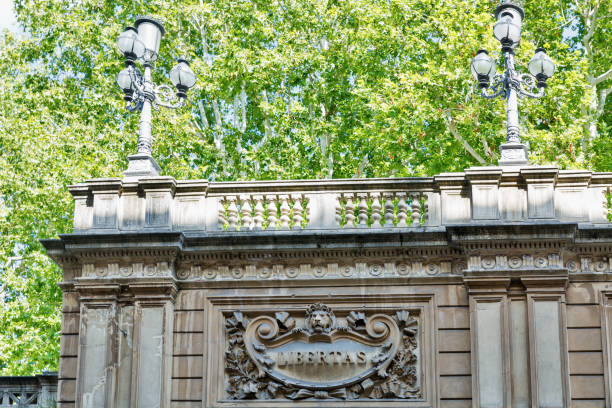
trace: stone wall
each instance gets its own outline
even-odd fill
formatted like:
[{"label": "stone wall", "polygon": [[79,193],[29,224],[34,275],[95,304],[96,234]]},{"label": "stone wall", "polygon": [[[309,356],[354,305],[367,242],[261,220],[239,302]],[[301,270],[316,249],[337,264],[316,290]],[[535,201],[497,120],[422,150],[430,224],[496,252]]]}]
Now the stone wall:
[{"label": "stone wall", "polygon": [[49,255],[64,269],[64,293],[58,399],[59,407],[290,407],[298,401],[301,407],[364,407],[610,407],[612,358],[607,351],[612,340],[612,227],[608,219],[612,175],[531,167],[522,169],[480,168],[428,178],[213,183],[154,178],[126,184],[120,180],[95,180],[70,188],[75,198],[75,233],[44,241]]}]

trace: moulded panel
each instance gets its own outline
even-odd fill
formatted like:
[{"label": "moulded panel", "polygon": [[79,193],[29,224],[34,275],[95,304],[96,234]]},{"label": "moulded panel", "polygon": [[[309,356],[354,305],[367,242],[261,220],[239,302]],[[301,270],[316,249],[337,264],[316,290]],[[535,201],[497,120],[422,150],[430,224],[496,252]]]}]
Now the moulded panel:
[{"label": "moulded panel", "polygon": [[562,347],[560,339],[559,304],[556,300],[539,300],[534,302],[535,346],[536,379],[538,392],[538,403],[540,407],[555,408],[564,408],[564,394],[562,372]]},{"label": "moulded panel", "polygon": [[527,306],[525,300],[512,300],[511,305],[511,344],[512,384],[512,408],[522,408],[529,407],[530,403],[529,382],[529,360],[527,327]]},{"label": "moulded panel", "polygon": [[142,408],[148,407],[155,408],[161,406],[162,373],[163,363],[163,313],[164,311],[162,307],[142,307],[141,314],[139,344],[139,365],[137,378],[138,384],[137,407]]},{"label": "moulded panel", "polygon": [[205,230],[205,214],[203,206],[203,196],[195,195],[190,195],[188,196],[177,196],[175,199],[176,212],[174,216],[173,227],[176,230],[183,230],[187,231],[194,230]]},{"label": "moulded panel", "polygon": [[105,307],[103,308],[85,308],[82,313],[83,317],[82,339],[79,358],[80,364],[80,369],[78,375],[80,384],[79,391],[80,406],[84,408],[89,407],[102,407],[107,405],[107,370],[106,372],[107,360],[108,342],[111,337],[109,335],[109,324],[111,320],[112,309]]},{"label": "moulded panel", "polygon": [[93,228],[99,228],[104,229],[108,228],[112,229],[117,228],[117,209],[118,197],[116,193],[110,194],[94,194],[93,221]]},{"label": "moulded panel", "polygon": [[133,316],[134,310],[134,306],[125,306],[121,308],[119,326],[119,346],[118,365],[117,402],[117,408],[130,408],[131,389],[133,345],[133,327],[134,321]]},{"label": "moulded panel", "polygon": [[499,198],[498,187],[495,185],[484,185],[472,184],[472,218],[476,220],[494,220],[499,218],[498,202]]},{"label": "moulded panel", "polygon": [[442,210],[442,224],[465,223],[471,221],[471,215],[470,202],[469,198],[464,196],[460,190],[456,191],[445,191],[447,190],[441,192]]},{"label": "moulded panel", "polygon": [[504,407],[504,365],[503,350],[502,325],[504,321],[502,313],[502,303],[499,301],[487,301],[476,303],[476,355],[478,374],[478,381],[479,403],[480,407],[485,408]]},{"label": "moulded panel", "polygon": [[558,188],[555,191],[556,196],[555,197],[556,217],[562,220],[581,221],[585,221],[588,219],[589,211],[588,205],[576,205],[576,203],[585,202],[587,192],[585,188]]},{"label": "moulded panel", "polygon": [[555,214],[554,203],[554,189],[552,183],[548,184],[528,184],[528,210],[529,218],[554,218]]},{"label": "moulded panel", "polygon": [[171,227],[171,206],[172,198],[169,192],[164,192],[156,193],[148,192],[146,196],[146,208],[145,219],[146,227],[153,228],[167,228]]}]

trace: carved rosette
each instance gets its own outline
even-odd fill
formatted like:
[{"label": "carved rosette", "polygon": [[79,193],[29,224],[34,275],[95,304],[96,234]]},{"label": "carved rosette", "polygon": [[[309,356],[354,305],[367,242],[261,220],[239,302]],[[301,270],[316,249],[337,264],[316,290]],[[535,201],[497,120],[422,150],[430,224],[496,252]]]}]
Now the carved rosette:
[{"label": "carved rosette", "polygon": [[226,336],[225,365],[227,398],[235,400],[303,400],[411,399],[422,399],[420,383],[418,349],[419,311],[402,310],[389,314],[373,314],[368,316],[365,312],[352,311],[340,317],[336,316],[330,307],[322,304],[314,304],[307,307],[305,316],[293,316],[287,312],[278,312],[273,315],[260,315],[249,317],[238,311],[225,318]]}]

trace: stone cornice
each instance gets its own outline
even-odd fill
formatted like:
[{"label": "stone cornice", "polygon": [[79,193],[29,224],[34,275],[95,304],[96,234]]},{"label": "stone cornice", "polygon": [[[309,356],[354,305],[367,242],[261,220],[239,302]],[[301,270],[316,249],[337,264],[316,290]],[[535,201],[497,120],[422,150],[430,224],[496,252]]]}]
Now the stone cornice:
[{"label": "stone cornice", "polygon": [[589,274],[612,274],[612,228],[585,224],[540,221],[536,223],[479,223],[441,227],[393,229],[352,229],[332,231],[305,230],[193,233],[150,231],[145,233],[67,234],[56,240],[42,240],[49,254],[64,270],[65,283],[75,282],[79,285],[99,284],[110,277],[124,285],[136,279],[175,279],[185,282],[206,282],[210,284],[221,284],[225,281],[245,281],[288,279],[303,282],[310,280],[330,280],[347,278],[372,280],[413,279],[422,280],[484,275],[513,277],[547,273],[579,275],[586,279]]},{"label": "stone cornice", "polygon": [[[548,246],[556,248],[567,246],[574,242],[578,227],[578,223],[564,223],[553,221],[538,220],[530,223],[517,222],[509,223],[474,223],[467,225],[450,225],[446,227],[450,242],[460,246],[468,251],[485,249],[500,250],[512,248],[532,248],[536,245],[542,247]],[[584,228],[590,228],[586,224]]]}]

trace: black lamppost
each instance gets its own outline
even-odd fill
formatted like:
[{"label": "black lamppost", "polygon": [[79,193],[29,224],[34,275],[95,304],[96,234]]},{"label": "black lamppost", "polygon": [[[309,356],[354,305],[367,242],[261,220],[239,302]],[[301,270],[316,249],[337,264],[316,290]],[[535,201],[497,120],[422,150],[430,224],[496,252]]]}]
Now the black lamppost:
[{"label": "black lamppost", "polygon": [[[155,85],[151,78],[153,67],[158,55],[161,40],[164,34],[163,24],[157,19],[148,16],[137,18],[133,27],[127,27],[117,40],[118,49],[124,54],[126,68],[117,74],[116,80],[118,85],[123,91],[128,111],[141,111],[137,153],[128,157],[129,161],[128,169],[125,173],[125,179],[136,179],[146,176],[156,176],[159,172],[159,167],[152,156],[151,116],[152,106],[161,106],[173,109],[177,109],[183,105],[187,97],[186,92],[195,85],[196,77],[185,58],[179,58],[176,65],[172,68],[169,74],[170,79],[176,89],[166,85]],[[144,75],[136,66],[136,62],[141,60],[144,68]]]},{"label": "black lamppost", "polygon": [[520,45],[521,29],[524,13],[522,7],[510,0],[503,0],[495,10],[497,22],[493,29],[494,35],[500,43],[504,57],[505,70],[503,74],[496,74],[496,63],[485,50],[479,50],[476,56],[472,59],[471,70],[481,89],[481,95],[486,98],[494,98],[500,96],[505,96],[507,100],[507,132],[506,143],[500,146],[501,158],[499,162],[500,166],[515,166],[528,165],[528,147],[521,142],[519,130],[518,111],[518,97],[540,98],[545,94],[546,80],[552,76],[556,67],[543,48],[538,48],[528,65],[530,74],[516,72],[514,64],[514,49]]}]

